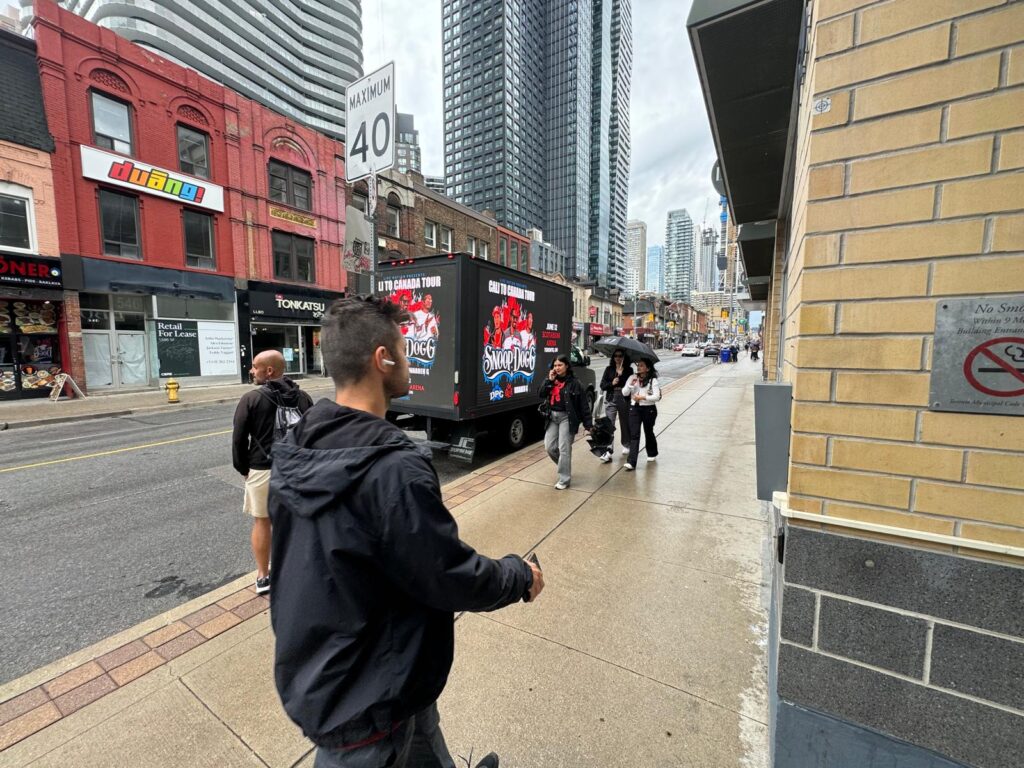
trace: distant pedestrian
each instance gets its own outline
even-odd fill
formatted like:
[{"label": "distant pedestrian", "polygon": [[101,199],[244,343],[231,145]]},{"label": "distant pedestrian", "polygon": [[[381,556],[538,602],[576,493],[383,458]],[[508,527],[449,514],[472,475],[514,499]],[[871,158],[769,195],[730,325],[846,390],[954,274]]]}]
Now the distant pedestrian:
[{"label": "distant pedestrian", "polygon": [[636,362],[637,373],[629,378],[622,391],[630,403],[629,419],[631,439],[630,450],[625,469],[630,472],[636,467],[638,462],[641,427],[644,434],[649,463],[655,462],[658,455],[658,447],[654,427],[657,416],[657,403],[661,398],[661,390],[658,380],[658,374],[652,363],[641,359]]},{"label": "distant pedestrian", "polygon": [[278,350],[267,350],[256,355],[249,374],[258,388],[245,394],[237,405],[233,421],[232,452],[233,466],[245,479],[243,511],[252,517],[251,545],[257,569],[256,594],[266,594],[270,589],[269,573],[272,529],[268,511],[268,496],[273,443],[300,415],[312,406],[312,398],[284,374],[286,361]]},{"label": "distant pedestrian", "polygon": [[[610,420],[613,431],[617,416],[623,455],[627,455],[629,451],[630,440],[629,417],[629,405],[622,393],[622,388],[629,377],[633,375],[633,370],[625,353],[621,350],[616,350],[602,377],[600,388],[606,395],[605,415]],[[601,457],[601,461],[606,463],[612,461],[611,449],[605,454]]]},{"label": "distant pedestrian", "polygon": [[568,488],[571,481],[571,452],[574,439],[581,423],[589,433],[594,427],[587,398],[582,386],[573,373],[569,357],[563,353],[556,357],[548,377],[540,389],[542,408],[546,414],[545,447],[550,459],[557,464],[557,481],[554,487],[559,490]]},{"label": "distant pedestrian", "polygon": [[[457,525],[444,504],[437,475],[427,454],[385,417],[391,399],[409,394],[409,366],[400,325],[408,320],[406,312],[386,300],[348,298],[334,302],[323,317],[321,340],[325,362],[337,389],[333,400],[321,399],[275,448],[270,511],[274,526],[271,619],[276,638],[274,679],[286,713],[318,747],[315,768],[455,768],[441,732],[436,702],[445,685],[453,662],[455,612],[489,611],[539,596],[545,582],[538,567],[513,554],[496,561],[481,555],[459,539]],[[492,752],[478,766],[497,768],[499,759]]]}]

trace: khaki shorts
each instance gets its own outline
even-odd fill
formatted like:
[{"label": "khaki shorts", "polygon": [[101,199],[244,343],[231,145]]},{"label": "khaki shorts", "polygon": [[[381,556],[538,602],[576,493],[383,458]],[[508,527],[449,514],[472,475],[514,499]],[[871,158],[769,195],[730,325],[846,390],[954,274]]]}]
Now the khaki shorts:
[{"label": "khaki shorts", "polygon": [[250,469],[245,484],[243,507],[244,512],[256,518],[268,518],[268,505],[269,485],[271,470],[267,469]]}]

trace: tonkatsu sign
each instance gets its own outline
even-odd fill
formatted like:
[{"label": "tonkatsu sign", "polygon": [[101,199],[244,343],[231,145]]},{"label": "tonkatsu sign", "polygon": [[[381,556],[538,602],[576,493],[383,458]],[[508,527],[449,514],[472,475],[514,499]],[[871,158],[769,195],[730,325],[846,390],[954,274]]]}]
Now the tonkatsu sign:
[{"label": "tonkatsu sign", "polygon": [[86,178],[202,208],[222,212],[224,208],[223,188],[206,180],[167,170],[123,156],[81,145],[82,175]]},{"label": "tonkatsu sign", "polygon": [[940,301],[937,305],[929,406],[931,410],[1024,416],[1024,295],[1005,297],[983,297]]}]

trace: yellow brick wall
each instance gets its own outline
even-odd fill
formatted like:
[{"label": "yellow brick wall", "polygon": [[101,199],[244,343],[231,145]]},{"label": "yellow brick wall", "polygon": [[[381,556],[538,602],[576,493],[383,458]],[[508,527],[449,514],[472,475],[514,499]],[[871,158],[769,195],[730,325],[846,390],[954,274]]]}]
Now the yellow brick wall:
[{"label": "yellow brick wall", "polygon": [[[781,347],[783,377],[795,384],[789,489],[791,506],[800,510],[904,528],[1024,546],[1024,417],[940,413],[927,411],[936,301],[943,297],[1024,293],[1024,3],[1007,0],[815,0],[812,8],[807,67],[801,87],[788,252],[775,271],[766,322],[786,327],[783,340],[766,335],[766,358]],[[811,104],[824,95],[831,97],[831,111],[811,117]]]}]

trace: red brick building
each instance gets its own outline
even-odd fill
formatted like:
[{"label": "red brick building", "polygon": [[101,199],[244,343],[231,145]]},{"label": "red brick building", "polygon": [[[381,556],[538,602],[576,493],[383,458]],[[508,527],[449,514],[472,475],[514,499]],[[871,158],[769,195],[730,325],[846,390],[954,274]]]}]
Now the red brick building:
[{"label": "red brick building", "polygon": [[343,145],[58,7],[52,0],[37,0],[34,26],[44,103],[55,145],[52,161],[65,286],[79,291],[87,384],[91,387],[148,387],[171,375],[193,382],[245,378],[254,349],[277,348],[284,352],[291,374],[319,371],[319,317],[329,300],[344,291],[347,281],[342,265],[345,209]]}]

